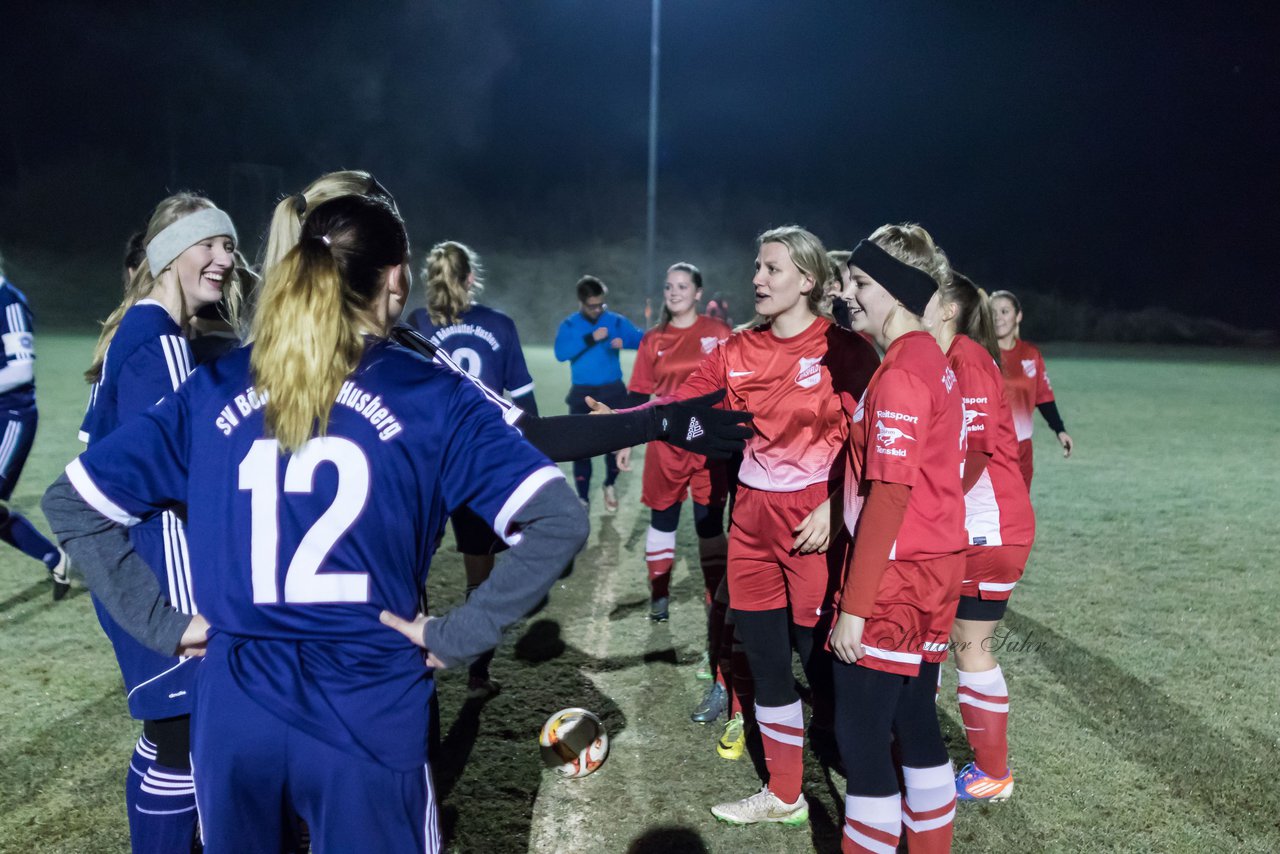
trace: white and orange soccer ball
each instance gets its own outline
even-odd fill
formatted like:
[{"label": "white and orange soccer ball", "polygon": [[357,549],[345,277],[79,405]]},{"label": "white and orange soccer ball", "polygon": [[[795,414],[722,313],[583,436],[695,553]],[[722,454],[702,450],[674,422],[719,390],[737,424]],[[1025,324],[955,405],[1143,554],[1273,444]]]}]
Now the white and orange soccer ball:
[{"label": "white and orange soccer ball", "polygon": [[609,738],[604,726],[598,716],[588,710],[576,707],[563,709],[551,715],[542,727],[540,735],[541,755],[545,764],[565,777],[578,778],[589,775],[601,766],[607,757],[609,748]]}]

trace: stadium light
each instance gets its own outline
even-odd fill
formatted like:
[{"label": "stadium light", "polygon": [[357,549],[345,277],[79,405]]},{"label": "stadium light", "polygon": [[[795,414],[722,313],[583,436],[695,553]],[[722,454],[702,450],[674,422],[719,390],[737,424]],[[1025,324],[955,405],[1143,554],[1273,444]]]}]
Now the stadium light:
[{"label": "stadium light", "polygon": [[647,196],[646,261],[645,270],[646,278],[644,287],[646,327],[649,323],[651,310],[657,306],[650,300],[656,287],[655,282],[657,163],[658,101],[660,49],[659,39],[661,0],[652,0],[650,54],[651,52],[649,119]]}]

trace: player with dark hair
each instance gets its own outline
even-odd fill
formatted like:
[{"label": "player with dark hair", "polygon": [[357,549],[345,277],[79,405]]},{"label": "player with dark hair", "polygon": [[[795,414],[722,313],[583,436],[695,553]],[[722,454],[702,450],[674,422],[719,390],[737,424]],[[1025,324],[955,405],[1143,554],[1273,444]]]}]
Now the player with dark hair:
[{"label": "player with dark hair", "polygon": [[824,314],[825,286],[829,269],[823,246],[814,234],[792,225],[760,234],[754,275],[755,311],[765,322],[733,334],[723,345],[716,347],[675,393],[677,399],[726,389],[725,407],[753,412],[756,433],[747,443],[739,473],[728,552],[727,577],[730,603],[754,681],[754,710],[764,749],[769,780],[759,793],[714,806],[714,816],[734,824],[777,822],[795,825],[807,823],[808,811],[802,789],[805,718],[792,673],[793,649],[798,655],[816,695],[822,695],[830,672],[814,649],[815,629],[829,605],[833,579],[827,551],[839,533],[838,516],[832,508],[842,470],[834,464],[848,434],[848,420],[842,409],[860,396],[878,361],[872,348],[857,336],[834,326]]},{"label": "player with dark hair", "polygon": [[[227,299],[234,315],[240,303],[240,283],[234,271],[235,228],[228,216],[202,196],[182,192],[157,204],[145,234],[145,258],[130,278],[121,304],[106,321],[86,377],[93,384],[81,434],[91,449],[117,431],[126,442],[139,415],[181,386],[195,366],[185,333],[193,316],[204,307]],[[134,852],[165,852],[189,850],[195,835],[196,815],[189,756],[189,724],[195,668],[189,659],[175,656],[172,648],[159,652],[145,647],[127,632],[103,603],[93,567],[83,567],[102,627],[111,640],[124,678],[130,714],[144,724],[126,776],[126,801]],[[183,519],[173,512],[163,512],[130,529],[129,540],[147,566],[163,602],[188,615],[197,613]]]},{"label": "player with dark hair", "polygon": [[1011,291],[1001,290],[992,293],[990,297],[995,332],[1000,350],[1000,361],[1006,392],[1019,442],[1019,466],[1029,489],[1033,475],[1033,410],[1039,410],[1063,449],[1063,458],[1070,458],[1074,449],[1074,443],[1065,426],[1056,406],[1056,401],[1041,352],[1038,348],[1020,338],[1020,327],[1023,317],[1020,301]]},{"label": "player with dark hair", "polygon": [[[297,245],[267,270],[248,345],[202,369],[179,391],[78,458],[46,494],[45,509],[70,553],[99,575],[110,611],[153,650],[207,651],[198,675],[191,750],[206,851],[277,851],[297,815],[306,821],[316,851],[440,851],[440,837],[426,749],[433,667],[461,664],[497,644],[503,631],[541,599],[588,535],[585,517],[558,469],[526,443],[471,381],[386,339],[407,293],[408,242],[402,222],[387,200],[347,195],[318,205],[302,222]],[[465,605],[431,620],[416,612],[435,541],[450,510],[471,506],[511,547]],[[185,507],[198,568],[194,576],[201,614],[195,618],[164,606],[153,576],[129,548],[123,528],[166,507]]]},{"label": "player with dark hair", "polygon": [[843,292],[856,330],[870,332],[886,355],[852,416],[850,469],[845,481],[845,519],[855,537],[828,643],[838,659],[834,664],[837,742],[847,771],[843,852],[895,851],[904,824],[909,851],[942,852],[950,849],[955,798],[954,778],[934,707],[939,666],[945,658],[964,571],[964,507],[960,474],[965,452],[964,412],[954,371],[918,317],[937,289],[951,281],[949,262],[924,229],[916,225],[883,226],[855,247],[848,262],[850,283]]},{"label": "player with dark hair", "polygon": [[25,295],[5,277],[4,258],[0,257],[0,339],[3,345],[3,358],[0,362],[0,501],[0,539],[43,564],[53,580],[53,600],[62,600],[69,590],[68,568],[65,555],[22,515],[7,506],[23,470],[34,440],[38,424],[34,375],[34,319]]},{"label": "player with dark hair", "polygon": [[[427,306],[411,312],[408,322],[457,365],[495,392],[508,391],[514,404],[527,414],[538,415],[533,380],[527,367],[516,327],[508,315],[476,302],[475,296],[483,289],[481,259],[466,245],[448,240],[431,248],[424,269]],[[463,506],[450,517],[458,550],[463,556],[468,595],[491,574],[496,553],[507,547],[488,525],[471,510]],[[492,651],[477,658],[470,666],[468,696],[479,700],[497,693],[500,687],[489,677]]]},{"label": "player with dark hair", "polygon": [[[638,348],[643,332],[624,316],[607,310],[605,299],[607,288],[601,280],[593,276],[583,276],[575,286],[580,310],[561,322],[554,343],[554,352],[556,360],[570,363],[572,385],[566,399],[571,414],[585,414],[592,411],[586,399],[590,397],[614,410],[626,406],[628,398],[622,379],[619,350]],[[606,475],[603,490],[605,510],[612,513],[618,509],[615,485],[619,471],[615,454],[605,454]],[[589,505],[592,462],[590,456],[574,460],[574,476],[577,493],[584,506]]]},{"label": "player with dark hair", "polygon": [[957,378],[963,401],[968,446],[963,475],[968,543],[963,585],[952,636],[956,658],[959,706],[968,740],[974,752],[974,761],[961,770],[956,781],[957,797],[963,800],[1004,800],[1011,796],[1014,784],[1008,765],[1007,729],[1009,698],[1004,676],[994,654],[993,639],[1013,589],[1021,577],[1034,541],[1035,519],[1026,484],[1019,469],[1018,443],[1004,389],[989,301],[984,291],[963,275],[954,272],[952,283],[941,287],[927,305],[922,319],[945,352]]}]

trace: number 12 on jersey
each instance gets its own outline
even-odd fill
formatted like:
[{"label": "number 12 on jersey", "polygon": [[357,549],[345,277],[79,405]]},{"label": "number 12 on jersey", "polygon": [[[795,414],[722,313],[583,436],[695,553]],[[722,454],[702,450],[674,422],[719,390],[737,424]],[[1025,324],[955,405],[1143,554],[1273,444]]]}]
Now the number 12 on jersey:
[{"label": "number 12 on jersey", "polygon": [[[365,603],[369,598],[369,576],[363,572],[319,572],[328,555],[360,516],[368,500],[371,476],[368,460],[357,444],[346,438],[329,436],[309,439],[289,458],[284,471],[283,496],[312,493],[317,470],[322,463],[333,463],[337,472],[337,489],[331,504],[308,528],[287,566],[283,587],[284,604]],[[279,506],[282,496],[279,480],[279,445],[275,439],[257,439],[238,467],[239,489],[250,493],[251,525],[251,570],[253,601],[259,605],[280,604],[279,561]]]}]

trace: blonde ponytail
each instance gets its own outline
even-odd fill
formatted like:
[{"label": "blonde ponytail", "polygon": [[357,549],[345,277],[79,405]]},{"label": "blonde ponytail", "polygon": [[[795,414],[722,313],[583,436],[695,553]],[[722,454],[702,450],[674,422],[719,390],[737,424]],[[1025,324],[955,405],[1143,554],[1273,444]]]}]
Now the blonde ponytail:
[{"label": "blonde ponytail", "polygon": [[[453,241],[445,241],[434,246],[428,254],[423,274],[427,282],[427,306],[431,321],[437,328],[455,325],[473,302],[475,295],[484,287],[480,279],[482,272],[477,255],[466,245]],[[474,279],[469,285],[468,280],[474,273]]]}]

